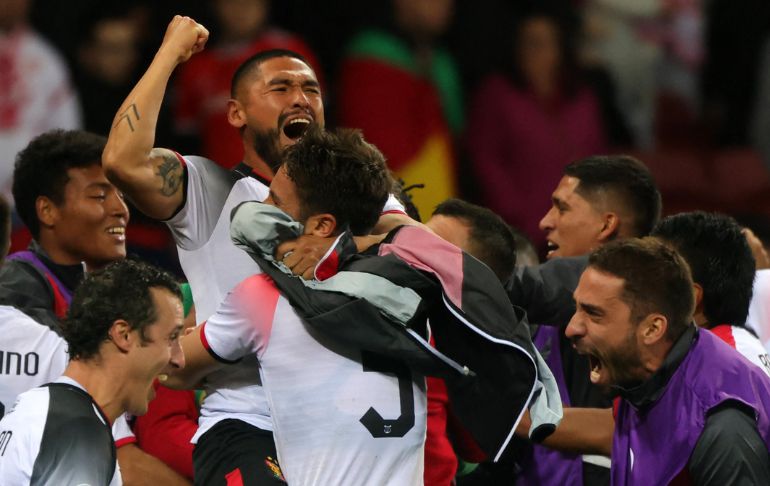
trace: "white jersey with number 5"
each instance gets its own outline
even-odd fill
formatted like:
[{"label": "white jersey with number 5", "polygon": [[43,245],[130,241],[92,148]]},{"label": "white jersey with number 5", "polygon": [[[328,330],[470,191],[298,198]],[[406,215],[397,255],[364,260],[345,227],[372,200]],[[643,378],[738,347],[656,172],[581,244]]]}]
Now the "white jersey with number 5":
[{"label": "white jersey with number 5", "polygon": [[402,364],[383,356],[369,354],[326,341],[304,323],[266,275],[260,274],[246,279],[229,294],[217,311],[204,325],[201,336],[204,345],[219,361],[234,362],[248,355],[257,357],[272,414],[273,428],[281,468],[288,483],[302,485],[419,485],[423,483],[424,446],[427,409],[424,378],[413,374]]}]

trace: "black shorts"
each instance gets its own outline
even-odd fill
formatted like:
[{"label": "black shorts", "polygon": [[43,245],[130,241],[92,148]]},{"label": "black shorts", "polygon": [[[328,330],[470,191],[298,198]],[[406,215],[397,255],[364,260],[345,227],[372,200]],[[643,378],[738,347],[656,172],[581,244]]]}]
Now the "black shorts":
[{"label": "black shorts", "polygon": [[282,485],[286,484],[279,466],[272,432],[263,430],[239,420],[227,419],[218,423],[200,437],[193,451],[194,484],[204,486],[239,486]]}]

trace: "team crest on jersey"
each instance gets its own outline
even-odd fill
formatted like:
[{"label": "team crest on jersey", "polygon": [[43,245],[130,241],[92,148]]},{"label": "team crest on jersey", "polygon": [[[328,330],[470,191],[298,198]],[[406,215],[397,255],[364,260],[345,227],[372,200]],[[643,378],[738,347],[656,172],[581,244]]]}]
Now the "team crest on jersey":
[{"label": "team crest on jersey", "polygon": [[271,457],[272,456],[267,456],[265,460],[265,464],[275,478],[285,482],[286,481],[283,475],[280,467],[277,460]]}]

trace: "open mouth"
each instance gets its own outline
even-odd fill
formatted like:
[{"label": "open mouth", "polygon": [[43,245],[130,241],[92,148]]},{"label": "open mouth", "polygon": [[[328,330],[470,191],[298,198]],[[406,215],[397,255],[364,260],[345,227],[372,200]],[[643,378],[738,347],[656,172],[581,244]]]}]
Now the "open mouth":
[{"label": "open mouth", "polygon": [[548,258],[552,257],[559,248],[559,245],[549,240],[547,242],[547,255],[546,253],[547,258]]},{"label": "open mouth", "polygon": [[592,383],[596,384],[600,380],[601,374],[603,367],[601,360],[596,356],[591,354],[586,354],[589,360],[590,370],[590,379]]},{"label": "open mouth", "polygon": [[106,230],[108,234],[115,236],[120,240],[123,241],[125,238],[125,232],[126,228],[123,226],[114,226],[116,227],[111,227]]},{"label": "open mouth", "polygon": [[303,135],[310,125],[310,120],[303,118],[296,118],[291,120],[284,124],[283,129],[283,134],[288,138],[293,141],[297,140]]}]

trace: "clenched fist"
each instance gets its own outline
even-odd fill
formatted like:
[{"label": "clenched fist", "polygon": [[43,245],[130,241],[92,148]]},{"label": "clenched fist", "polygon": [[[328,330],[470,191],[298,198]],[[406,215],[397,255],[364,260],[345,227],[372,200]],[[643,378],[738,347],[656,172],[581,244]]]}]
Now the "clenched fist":
[{"label": "clenched fist", "polygon": [[182,63],[186,61],[194,54],[203,50],[210,34],[205,27],[189,17],[176,15],[172,20],[168,26],[162,43],[159,52],[164,52],[171,56],[174,56],[178,63]]}]

